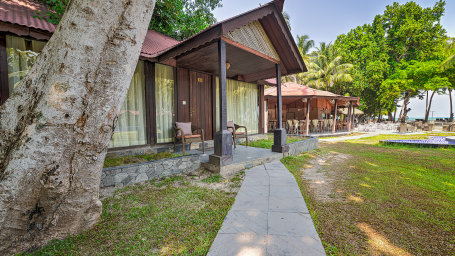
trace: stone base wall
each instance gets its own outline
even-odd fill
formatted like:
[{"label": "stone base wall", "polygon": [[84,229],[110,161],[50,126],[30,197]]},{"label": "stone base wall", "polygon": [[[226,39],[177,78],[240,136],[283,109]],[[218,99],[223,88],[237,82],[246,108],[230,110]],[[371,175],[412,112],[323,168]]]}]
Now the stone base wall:
[{"label": "stone base wall", "polygon": [[200,167],[200,155],[187,155],[174,158],[163,159],[155,161],[124,166],[105,168],[102,171],[101,182],[100,186],[101,188],[114,186],[120,188],[130,184],[132,184],[179,174],[192,172]]},{"label": "stone base wall", "polygon": [[288,143],[289,151],[286,153],[284,153],[284,156],[290,155],[289,156],[300,154],[300,153],[310,151],[318,148],[318,138],[314,137],[308,137],[308,139],[304,139],[304,140],[289,144]]}]

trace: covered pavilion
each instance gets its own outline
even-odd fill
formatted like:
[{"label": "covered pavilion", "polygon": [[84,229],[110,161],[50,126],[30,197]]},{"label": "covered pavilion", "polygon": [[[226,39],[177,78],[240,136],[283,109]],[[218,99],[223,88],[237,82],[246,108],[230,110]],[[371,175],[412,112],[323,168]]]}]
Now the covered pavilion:
[{"label": "covered pavilion", "polygon": [[[351,132],[354,120],[353,110],[360,105],[359,101],[359,97],[348,97],[339,95],[326,91],[319,90],[292,82],[287,82],[282,84],[281,92],[282,98],[282,119],[285,124],[289,120],[299,120],[299,130],[301,129],[306,136],[310,134],[310,124],[314,130],[319,131],[330,129],[333,135],[337,130],[346,129]],[[269,79],[264,81],[265,85],[272,86],[264,90],[264,96],[266,107],[264,108],[267,121],[267,127],[273,129],[276,125],[278,117],[277,91],[275,85],[276,79]],[[343,122],[336,117],[342,113],[341,109],[348,109]]]}]

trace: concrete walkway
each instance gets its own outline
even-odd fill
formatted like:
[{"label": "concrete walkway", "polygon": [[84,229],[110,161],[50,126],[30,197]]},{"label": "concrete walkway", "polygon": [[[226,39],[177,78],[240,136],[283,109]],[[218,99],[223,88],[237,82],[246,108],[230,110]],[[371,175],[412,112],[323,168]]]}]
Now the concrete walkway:
[{"label": "concrete walkway", "polygon": [[269,255],[325,255],[324,250],[296,181],[292,175],[281,162],[277,161],[272,163],[261,165],[245,171],[246,173],[245,179],[236,197],[235,203],[229,212],[207,255],[220,256],[226,255],[233,256],[237,255],[242,256],[250,255],[254,256]]}]

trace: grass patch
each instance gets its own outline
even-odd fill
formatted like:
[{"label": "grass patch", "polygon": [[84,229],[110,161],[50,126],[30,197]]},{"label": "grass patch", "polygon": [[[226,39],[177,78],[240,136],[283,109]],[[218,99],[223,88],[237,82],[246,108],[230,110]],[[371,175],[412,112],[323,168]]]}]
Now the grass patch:
[{"label": "grass patch", "polygon": [[347,137],[351,137],[356,136],[363,135],[366,133],[355,132],[353,133],[348,135],[338,136],[329,136],[319,137],[319,139],[330,139],[339,138],[343,137],[343,138]]},{"label": "grass patch", "polygon": [[[248,146],[260,148],[271,149],[273,144],[274,144],[273,136],[269,135],[268,134],[268,138],[255,141],[250,141]],[[288,134],[287,139],[287,144],[289,144],[303,140],[307,139],[304,137],[289,136]],[[240,144],[246,146],[246,142],[244,142]]]},{"label": "grass patch", "polygon": [[[321,142],[319,151],[281,159],[286,167],[294,174],[302,192],[326,251],[330,255],[403,255],[407,253],[419,255],[455,255],[455,149],[441,149],[381,146],[378,140],[389,139],[421,139],[431,136],[442,136],[446,134],[431,134],[405,136],[399,135],[383,135],[346,142],[330,143]],[[305,179],[305,169],[313,164],[312,159],[330,155],[339,154],[350,156],[346,161],[329,162],[321,167],[320,171],[328,174],[332,181],[335,200],[325,200],[316,199],[315,190],[311,189],[309,181]]]},{"label": "grass patch", "polygon": [[152,154],[140,155],[133,156],[115,157],[106,157],[104,163],[103,167],[105,168],[119,166],[132,164],[153,161],[162,159],[171,158],[177,157],[182,155],[177,154],[173,154],[168,152],[163,152],[161,153]]},{"label": "grass patch", "polygon": [[201,181],[205,183],[218,183],[222,180],[222,176],[219,174],[215,175],[213,175],[203,179]]},{"label": "grass patch", "polygon": [[407,135],[393,134],[386,134],[369,137],[353,140],[346,140],[346,142],[356,143],[369,144],[379,144],[380,140],[403,140],[401,139],[411,140],[416,139],[414,140],[427,139],[430,137],[439,136],[454,136],[455,134],[453,133],[425,133],[423,134],[411,134]]},{"label": "grass patch", "polygon": [[[206,255],[225,217],[234,201],[235,193],[216,189],[210,189],[202,185],[197,185],[193,179],[201,179],[198,177],[176,176],[169,178],[140,185],[129,186],[116,191],[113,196],[103,200],[103,210],[100,223],[90,230],[80,235],[69,237],[61,241],[54,241],[40,250],[29,255]],[[223,179],[224,184],[229,181]]]}]

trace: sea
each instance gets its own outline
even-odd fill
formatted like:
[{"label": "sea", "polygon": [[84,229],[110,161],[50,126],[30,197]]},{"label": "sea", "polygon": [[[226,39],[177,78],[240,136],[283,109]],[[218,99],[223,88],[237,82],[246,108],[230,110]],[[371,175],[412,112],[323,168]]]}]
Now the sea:
[{"label": "sea", "polygon": [[[425,117],[409,117],[405,120],[411,121],[415,121],[417,119],[425,119]],[[448,117],[429,117],[429,121],[435,121],[437,119],[441,119],[450,118]]]}]

